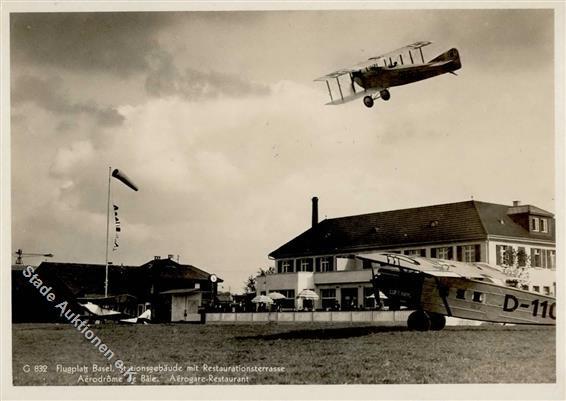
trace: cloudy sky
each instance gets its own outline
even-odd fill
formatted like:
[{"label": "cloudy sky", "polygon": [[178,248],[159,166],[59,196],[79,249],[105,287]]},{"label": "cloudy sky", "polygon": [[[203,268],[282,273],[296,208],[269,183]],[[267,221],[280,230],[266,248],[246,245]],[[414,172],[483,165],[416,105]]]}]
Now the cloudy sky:
[{"label": "cloudy sky", "polygon": [[[364,11],[80,13],[11,14],[11,95],[12,251],[53,252],[56,260],[104,263],[108,166],[124,170],[141,189],[135,193],[115,180],[112,184],[113,201],[120,206],[122,231],[119,250],[110,253],[114,263],[141,264],[156,255],[179,254],[181,262],[194,264],[225,279],[225,289],[240,291],[246,276],[273,263],[266,255],[310,226],[311,196],[320,197],[320,219],[473,199],[505,204],[517,199],[554,212],[554,34],[552,10],[368,10]],[[341,106],[325,106],[328,90],[314,78],[421,39],[434,42],[424,52],[428,60],[454,46],[459,49],[463,66],[457,77],[449,74],[392,90],[390,102],[379,101],[369,110],[360,100]]]}]

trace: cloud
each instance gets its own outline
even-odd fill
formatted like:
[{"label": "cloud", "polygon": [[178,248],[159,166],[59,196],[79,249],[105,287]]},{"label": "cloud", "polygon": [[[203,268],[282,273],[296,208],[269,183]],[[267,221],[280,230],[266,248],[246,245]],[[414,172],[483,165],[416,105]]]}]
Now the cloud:
[{"label": "cloud", "polygon": [[[86,165],[90,164],[90,160],[95,154],[92,144],[88,141],[78,141],[67,147],[58,149],[52,166],[50,170],[51,173],[56,176],[65,176],[63,175],[71,176],[75,175],[77,166],[81,164]],[[64,186],[67,188],[70,186],[67,181]]]},{"label": "cloud", "polygon": [[104,127],[110,127],[122,124],[124,118],[115,108],[107,106],[103,107],[99,106],[93,102],[73,102],[62,88],[63,82],[62,78],[55,78],[43,79],[29,75],[25,75],[16,77],[12,91],[12,103],[16,108],[20,103],[31,102],[44,109],[62,116],[66,117],[70,114],[83,114],[91,116],[95,119],[97,123]]},{"label": "cloud", "polygon": [[178,96],[192,101],[220,97],[218,96],[240,97],[250,95],[264,96],[269,94],[269,86],[247,81],[235,75],[222,73],[214,71],[203,72],[190,68],[186,68],[181,71],[173,64],[172,57],[169,53],[162,51],[152,56],[151,68],[146,79],[145,87],[148,94],[155,97]]},{"label": "cloud", "polygon": [[174,17],[171,13],[118,12],[74,13],[14,13],[10,14],[12,61],[14,65],[25,65],[29,63],[68,69],[93,72],[97,71],[124,76],[145,70],[147,66],[146,55],[157,45],[155,34]]}]

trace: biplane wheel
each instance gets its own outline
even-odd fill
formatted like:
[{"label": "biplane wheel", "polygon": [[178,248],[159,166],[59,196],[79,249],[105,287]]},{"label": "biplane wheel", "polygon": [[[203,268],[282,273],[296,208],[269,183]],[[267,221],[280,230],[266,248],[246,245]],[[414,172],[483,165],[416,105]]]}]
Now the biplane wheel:
[{"label": "biplane wheel", "polygon": [[411,330],[424,331],[428,331],[431,326],[431,320],[429,316],[425,311],[421,310],[417,310],[410,314],[407,321],[408,328]]},{"label": "biplane wheel", "polygon": [[363,98],[363,102],[366,107],[370,108],[374,105],[374,101],[372,97],[370,96],[366,96]]},{"label": "biplane wheel", "polygon": [[440,314],[434,313],[430,313],[429,315],[431,324],[430,325],[430,329],[436,331],[442,330],[445,326],[446,324],[446,320],[445,316]]},{"label": "biplane wheel", "polygon": [[380,96],[384,101],[388,101],[389,100],[391,96],[389,91],[386,89],[380,91]]}]

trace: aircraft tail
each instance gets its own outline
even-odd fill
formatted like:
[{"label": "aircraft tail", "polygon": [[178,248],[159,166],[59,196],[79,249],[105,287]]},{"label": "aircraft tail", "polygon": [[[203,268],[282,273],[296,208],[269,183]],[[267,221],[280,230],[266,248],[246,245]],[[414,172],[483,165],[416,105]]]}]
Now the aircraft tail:
[{"label": "aircraft tail", "polygon": [[453,48],[431,60],[430,63],[441,62],[449,62],[446,64],[450,64],[451,68],[451,71],[457,70],[461,68],[461,63],[459,53],[456,48]]}]

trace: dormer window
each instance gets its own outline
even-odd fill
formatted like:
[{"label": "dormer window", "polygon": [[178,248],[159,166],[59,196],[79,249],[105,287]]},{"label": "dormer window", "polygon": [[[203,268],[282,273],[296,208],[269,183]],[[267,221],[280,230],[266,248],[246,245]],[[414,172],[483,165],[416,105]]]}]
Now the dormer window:
[{"label": "dormer window", "polygon": [[543,233],[548,233],[548,220],[545,218],[540,218],[540,231]]},{"label": "dormer window", "polygon": [[531,231],[535,232],[539,232],[540,230],[540,219],[537,217],[533,217],[531,220]]}]

